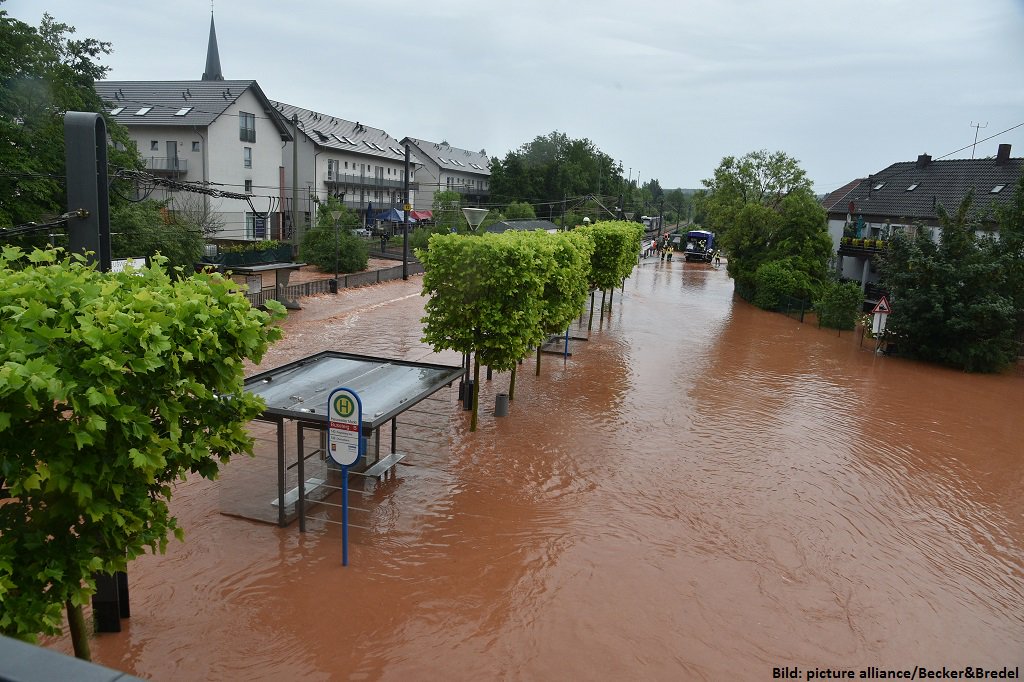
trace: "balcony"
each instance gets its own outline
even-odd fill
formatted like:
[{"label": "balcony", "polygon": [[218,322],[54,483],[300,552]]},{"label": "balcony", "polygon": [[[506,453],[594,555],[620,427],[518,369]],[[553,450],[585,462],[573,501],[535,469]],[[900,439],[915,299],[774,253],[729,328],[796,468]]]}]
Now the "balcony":
[{"label": "balcony", "polygon": [[884,252],[888,247],[889,242],[887,240],[868,238],[841,237],[838,251],[839,255],[845,256],[868,257]]},{"label": "balcony", "polygon": [[144,157],[146,169],[155,173],[173,175],[186,174],[188,169],[187,160],[176,157]]},{"label": "balcony", "polygon": [[[324,179],[324,184],[329,188],[335,188],[339,186],[366,188],[375,190],[382,189],[403,189],[404,181],[400,179],[380,178],[372,176],[353,174],[327,173]],[[418,190],[418,182],[410,181],[409,186],[410,190]]]}]

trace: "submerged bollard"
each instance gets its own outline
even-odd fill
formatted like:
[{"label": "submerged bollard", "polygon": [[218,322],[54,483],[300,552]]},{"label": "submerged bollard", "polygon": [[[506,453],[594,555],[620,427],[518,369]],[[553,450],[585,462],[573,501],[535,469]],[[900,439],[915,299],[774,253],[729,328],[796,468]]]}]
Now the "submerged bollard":
[{"label": "submerged bollard", "polygon": [[496,396],[496,402],[494,414],[495,417],[501,417],[508,416],[509,412],[509,395],[506,393],[498,393]]}]

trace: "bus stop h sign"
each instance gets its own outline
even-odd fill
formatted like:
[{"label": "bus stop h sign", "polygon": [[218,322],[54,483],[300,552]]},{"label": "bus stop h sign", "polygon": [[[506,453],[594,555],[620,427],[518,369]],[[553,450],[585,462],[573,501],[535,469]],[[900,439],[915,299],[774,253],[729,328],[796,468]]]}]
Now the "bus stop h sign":
[{"label": "bus stop h sign", "polygon": [[328,436],[328,450],[331,457],[335,462],[344,467],[352,466],[358,459],[360,455],[361,415],[362,411],[360,399],[355,392],[345,388],[337,388],[329,395],[328,408],[329,431]]}]

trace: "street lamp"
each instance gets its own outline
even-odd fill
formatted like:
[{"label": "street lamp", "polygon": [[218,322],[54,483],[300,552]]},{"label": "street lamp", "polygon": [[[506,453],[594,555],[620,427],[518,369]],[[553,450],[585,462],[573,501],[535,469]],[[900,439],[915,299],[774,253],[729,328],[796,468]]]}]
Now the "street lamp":
[{"label": "street lamp", "polygon": [[343,212],[340,208],[330,210],[330,214],[334,221],[336,241],[335,242],[335,260],[334,283],[334,293],[337,293],[338,289],[339,263],[339,254],[340,250],[339,241],[339,237],[340,233],[339,228],[339,220],[343,213]]},{"label": "street lamp", "polygon": [[462,208],[462,211],[468,223],[472,233],[476,233],[476,230],[483,221],[489,210],[484,208]]}]

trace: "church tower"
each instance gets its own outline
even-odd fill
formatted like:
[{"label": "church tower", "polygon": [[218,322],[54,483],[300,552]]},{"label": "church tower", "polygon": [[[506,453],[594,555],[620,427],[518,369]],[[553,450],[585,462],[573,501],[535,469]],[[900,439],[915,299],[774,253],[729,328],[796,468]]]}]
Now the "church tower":
[{"label": "church tower", "polygon": [[211,21],[205,72],[203,72],[202,81],[223,81],[224,79],[221,70],[213,13],[211,9]]}]

